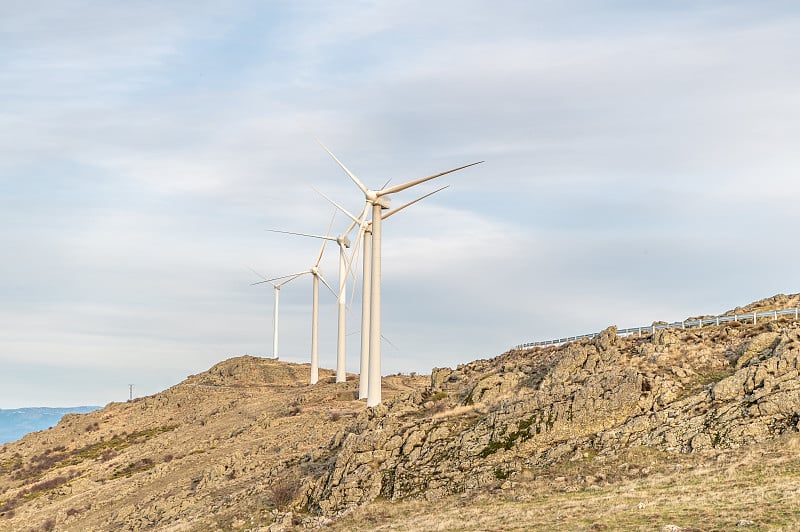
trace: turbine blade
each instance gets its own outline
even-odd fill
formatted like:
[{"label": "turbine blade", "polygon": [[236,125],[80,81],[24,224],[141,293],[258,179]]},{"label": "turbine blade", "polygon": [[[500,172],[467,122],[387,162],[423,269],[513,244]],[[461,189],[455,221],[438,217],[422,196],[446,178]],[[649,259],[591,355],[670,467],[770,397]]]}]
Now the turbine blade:
[{"label": "turbine blade", "polygon": [[394,214],[424,199],[449,187],[451,185],[447,185],[422,196],[414,200],[394,209],[388,211],[381,216],[381,219],[385,219]]},{"label": "turbine blade", "polygon": [[324,252],[325,246],[328,240],[337,240],[335,239],[331,239],[329,235],[333,225],[335,219],[336,213],[335,209],[332,218],[322,244],[319,255],[315,263],[315,267],[318,267],[321,260]]},{"label": "turbine blade", "polygon": [[322,246],[321,246],[319,254],[314,264],[315,267],[318,267],[321,260],[323,256],[325,247],[327,240],[323,240]]},{"label": "turbine blade", "polygon": [[272,283],[272,281],[289,278],[290,277],[295,278],[301,275],[305,274],[310,273],[307,269],[306,271],[300,272],[295,273],[278,277],[276,277],[269,279],[265,279],[256,283],[251,283],[251,287],[253,285],[267,283],[267,282]]},{"label": "turbine blade", "polygon": [[259,277],[264,280],[266,280],[266,276],[256,271],[256,270],[249,266],[246,268]]},{"label": "turbine blade", "polygon": [[[279,288],[288,283],[292,281],[303,274],[301,274],[303,273],[292,276],[286,280],[281,282],[273,286],[277,286]],[[307,272],[302,272],[305,273],[309,273]]]},{"label": "turbine blade", "polygon": [[326,232],[326,238],[329,238],[332,227],[336,217],[336,209],[334,209],[333,212],[332,216],[331,221],[328,228]]},{"label": "turbine blade", "polygon": [[268,229],[267,231],[271,232],[301,236],[320,239],[324,239],[331,240],[335,241],[337,239],[326,236],[310,234],[295,232],[279,230]]},{"label": "turbine blade", "polygon": [[341,235],[341,237],[344,237],[349,234],[352,229],[358,224],[358,223],[357,219],[356,221],[352,221],[350,225],[347,228]]},{"label": "turbine blade", "polygon": [[357,218],[347,210],[339,204],[317,189],[312,187],[315,191],[321,195],[329,202],[337,208],[352,220],[358,222]]},{"label": "turbine blade", "polygon": [[401,191],[426,181],[451,173],[485,162],[483,161],[476,162],[446,171],[442,172],[426,177],[418,179],[399,185],[394,186],[387,189],[384,189],[376,192],[377,196],[381,196]]},{"label": "turbine blade", "polygon": [[361,190],[365,195],[369,189],[337,158],[318,138],[317,141],[322,147],[334,160],[342,169],[354,182]]},{"label": "turbine blade", "polygon": [[359,215],[358,220],[359,218],[359,223],[363,225],[366,221],[367,218],[370,213],[371,208],[370,205],[372,204],[367,203],[364,207]]},{"label": "turbine blade", "polygon": [[325,280],[321,274],[317,274],[320,280],[328,289],[333,295],[334,297],[338,298],[338,295]]},{"label": "turbine blade", "polygon": [[360,260],[358,253],[360,249],[360,242],[356,242],[356,247],[354,251],[355,255],[355,265],[354,263],[355,268],[350,270],[349,272],[346,269],[346,275],[349,273],[350,277],[352,278],[354,282],[358,279],[357,272],[358,267]]},{"label": "turbine blade", "polygon": [[356,238],[356,247],[355,245],[351,254],[350,258],[347,262],[347,267],[345,273],[345,279],[350,274],[352,266],[358,250],[363,239],[363,237],[366,231],[367,223],[363,221],[360,226],[358,234]]},{"label": "turbine blade", "polygon": [[347,279],[348,271],[353,280],[352,283],[352,288],[350,298],[349,300],[351,304],[355,298],[355,294],[358,286],[356,273],[358,264],[358,253],[363,239],[359,237],[356,241],[353,252],[353,256],[355,261],[356,268],[351,269],[348,265],[345,272],[345,277]]},{"label": "turbine blade", "polygon": [[394,344],[385,336],[382,334],[381,333],[381,338],[385,341],[396,350],[399,350],[399,348]]},{"label": "turbine blade", "polygon": [[355,295],[357,291],[358,287],[357,277],[356,276],[354,272],[351,272],[352,276],[352,286],[351,293],[348,305],[352,305],[352,303],[355,299]]}]

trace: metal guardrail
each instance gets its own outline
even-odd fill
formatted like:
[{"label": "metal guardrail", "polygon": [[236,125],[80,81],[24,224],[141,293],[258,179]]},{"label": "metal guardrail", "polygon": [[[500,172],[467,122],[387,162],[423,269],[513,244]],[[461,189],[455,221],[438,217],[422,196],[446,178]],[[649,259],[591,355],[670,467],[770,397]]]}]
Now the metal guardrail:
[{"label": "metal guardrail", "polygon": [[[800,319],[800,308],[789,309],[719,316],[701,319],[638,327],[619,329],[616,334],[626,336],[632,334],[654,333],[658,330],[677,328],[703,327],[705,325],[718,325],[733,321],[751,321],[755,325],[760,318],[769,318],[776,319],[780,316],[793,315],[795,320]],[[517,345],[512,349],[522,349],[562,344],[578,340],[596,338],[601,333],[591,333],[551,340],[531,342]]]}]

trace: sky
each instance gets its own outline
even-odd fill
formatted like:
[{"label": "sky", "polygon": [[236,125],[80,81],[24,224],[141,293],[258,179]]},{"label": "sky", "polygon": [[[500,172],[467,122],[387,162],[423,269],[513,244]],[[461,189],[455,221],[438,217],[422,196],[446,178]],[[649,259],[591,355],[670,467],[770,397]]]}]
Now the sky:
[{"label": "sky", "polygon": [[[370,188],[399,183],[476,161],[486,162],[394,195],[395,206],[446,184],[451,187],[384,221],[383,243],[383,335],[383,373],[419,372],[495,356],[526,342],[717,313],[775,294],[798,292],[796,233],[800,192],[800,8],[791,1],[401,1],[146,1],[33,0],[0,5],[0,407],[100,405],[137,396],[155,393],[234,355],[271,355],[273,290],[248,268],[270,277],[308,269],[319,251],[320,241],[273,233],[269,229],[325,234],[335,209],[310,188],[315,187],[358,214],[364,196],[315,140],[321,140]],[[280,359],[304,364],[310,360],[311,282],[306,275],[281,290]],[[320,366],[335,368],[336,299],[324,289],[320,295]],[[360,309],[358,290],[348,316],[348,371],[358,373]],[[321,261],[325,278],[335,285],[338,254],[331,245]],[[343,232],[349,221],[339,214],[331,232]]]}]

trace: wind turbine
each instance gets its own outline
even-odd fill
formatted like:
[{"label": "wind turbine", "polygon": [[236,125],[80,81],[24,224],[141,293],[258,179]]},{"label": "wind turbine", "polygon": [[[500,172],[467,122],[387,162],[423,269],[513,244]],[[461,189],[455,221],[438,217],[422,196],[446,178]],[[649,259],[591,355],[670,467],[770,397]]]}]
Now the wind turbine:
[{"label": "wind turbine", "polygon": [[[318,327],[319,305],[319,284],[320,280],[334,295],[336,294],[322,276],[319,267],[320,262],[322,258],[327,240],[323,240],[319,254],[313,266],[308,270],[296,273],[294,277],[307,274],[311,274],[313,279],[312,316],[311,366],[310,375],[310,384],[316,384],[318,381],[318,370],[319,366],[318,355]],[[268,279],[252,284],[260,284],[273,281],[284,278],[289,276],[279,277],[279,278]],[[329,225],[328,233],[331,231]],[[330,223],[332,227],[333,219]]]},{"label": "wind turbine", "polygon": [[[368,399],[369,367],[369,348],[371,272],[372,222],[366,220],[365,210],[357,217],[323,193],[317,190],[322,196],[352,220],[354,224],[358,224],[360,238],[357,242],[347,266],[346,274],[349,273],[360,244],[363,248],[362,271],[362,313],[361,336],[361,348],[359,382],[359,399]],[[396,208],[381,214],[382,221],[403,209],[449,187],[447,185]],[[384,340],[389,341],[383,336]]]},{"label": "wind turbine", "polygon": [[[273,286],[274,292],[273,334],[273,354],[272,359],[278,359],[279,315],[279,297],[281,287],[306,272],[301,272],[268,280],[262,275],[251,268],[251,271],[263,279],[265,280],[255,284],[260,284],[264,282],[268,282]],[[280,279],[285,279],[281,282],[277,283],[272,281],[282,280]]]},{"label": "wind turbine", "polygon": [[314,238],[336,242],[339,248],[339,291],[337,296],[338,314],[337,362],[336,371],[336,383],[346,382],[346,274],[347,270],[346,263],[346,249],[350,248],[351,243],[348,235],[355,226],[358,221],[354,221],[350,225],[343,233],[336,237],[318,235],[294,232],[274,230],[269,231],[280,233]]},{"label": "wind turbine", "polygon": [[[371,207],[372,218],[371,275],[370,284],[369,367],[367,407],[377,406],[381,401],[381,230],[382,210],[391,208],[391,204],[388,195],[401,191],[438,177],[482,163],[483,161],[473,163],[390,187],[377,190],[369,189],[325,146],[320,143],[325,150],[360,189],[364,193],[367,210]],[[363,225],[359,232],[364,230]]]}]

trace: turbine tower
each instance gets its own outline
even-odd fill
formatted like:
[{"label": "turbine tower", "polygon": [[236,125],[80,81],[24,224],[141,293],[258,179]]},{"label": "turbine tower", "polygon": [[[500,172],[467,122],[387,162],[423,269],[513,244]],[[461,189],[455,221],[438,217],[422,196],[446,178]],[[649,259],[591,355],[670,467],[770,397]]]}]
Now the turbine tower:
[{"label": "turbine tower", "polygon": [[[251,271],[260,277],[265,280],[255,284],[260,284],[266,282],[270,283],[273,287],[274,297],[273,328],[273,354],[272,359],[278,360],[279,316],[279,297],[281,287],[303,274],[308,272],[300,272],[276,278],[269,280],[265,277],[251,268]],[[272,281],[284,279],[282,282],[276,283]]]},{"label": "turbine tower", "polygon": [[[354,223],[359,225],[359,233],[360,237],[357,241],[350,259],[347,265],[346,275],[349,274],[353,261],[359,250],[359,246],[363,246],[362,273],[362,309],[361,342],[359,385],[359,399],[368,399],[369,367],[369,347],[371,272],[372,222],[367,220],[364,211],[358,218],[336,202],[318,190],[317,192],[351,219]],[[401,206],[383,213],[381,217],[384,220],[401,210],[449,187],[448,185],[422,196]]]},{"label": "turbine tower", "polygon": [[339,248],[339,291],[337,296],[338,318],[337,355],[336,376],[336,383],[346,382],[346,269],[346,249],[350,249],[351,243],[348,235],[355,226],[357,222],[354,221],[342,234],[336,237],[318,235],[294,232],[274,230],[269,231],[280,233],[314,238],[336,242]]},{"label": "turbine tower", "polygon": [[[368,391],[367,406],[377,406],[381,401],[381,230],[382,210],[390,208],[391,204],[388,195],[405,190],[414,186],[441,176],[482,163],[483,161],[473,163],[390,187],[377,190],[372,190],[366,187],[326,146],[322,145],[325,150],[360,189],[365,197],[367,209],[372,209],[372,235],[371,257],[369,345]],[[364,230],[362,226],[360,233]]]},{"label": "turbine tower", "polygon": [[[318,355],[318,327],[319,305],[319,284],[320,280],[335,296],[335,293],[328,283],[322,277],[319,265],[322,258],[327,240],[323,240],[319,254],[313,266],[308,270],[293,275],[297,277],[301,275],[309,274],[313,277],[312,289],[313,293],[312,298],[312,325],[311,358],[310,385],[318,383],[318,370],[319,366]],[[289,276],[279,277],[280,278],[267,279],[253,284],[260,284],[273,281],[284,278]],[[330,232],[330,226],[328,232]]]}]

